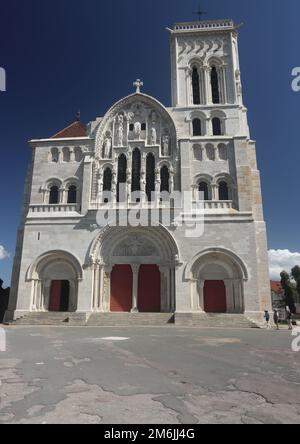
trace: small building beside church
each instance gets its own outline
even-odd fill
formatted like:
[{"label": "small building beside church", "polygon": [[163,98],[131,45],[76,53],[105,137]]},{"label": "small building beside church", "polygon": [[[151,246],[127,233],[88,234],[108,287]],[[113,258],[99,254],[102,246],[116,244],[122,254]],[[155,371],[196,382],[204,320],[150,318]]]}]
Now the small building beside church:
[{"label": "small building beside church", "polygon": [[[32,157],[27,174],[23,212],[18,237],[7,320],[20,318],[33,313],[84,313],[88,317],[92,314],[129,313],[171,313],[189,315],[208,313],[238,314],[255,321],[262,320],[264,310],[272,308],[268,270],[267,243],[255,142],[250,137],[246,109],[243,99],[238,49],[238,28],[232,20],[179,23],[168,30],[170,39],[172,104],[167,107],[146,92],[147,88],[139,79],[134,84],[135,91],[120,99],[105,114],[84,125],[78,120],[53,136],[31,141]],[[149,224],[149,209],[156,217]]]}]

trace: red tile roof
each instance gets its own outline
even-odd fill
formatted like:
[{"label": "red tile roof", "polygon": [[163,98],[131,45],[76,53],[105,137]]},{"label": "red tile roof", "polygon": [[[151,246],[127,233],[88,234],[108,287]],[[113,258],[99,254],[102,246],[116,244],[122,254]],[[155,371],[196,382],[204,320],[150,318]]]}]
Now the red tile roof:
[{"label": "red tile roof", "polygon": [[86,137],[87,135],[87,130],[86,126],[79,121],[76,121],[70,125],[59,132],[50,138],[56,139],[61,138],[67,138]]},{"label": "red tile roof", "polygon": [[271,289],[274,293],[279,294],[283,293],[283,289],[280,281],[271,281]]}]

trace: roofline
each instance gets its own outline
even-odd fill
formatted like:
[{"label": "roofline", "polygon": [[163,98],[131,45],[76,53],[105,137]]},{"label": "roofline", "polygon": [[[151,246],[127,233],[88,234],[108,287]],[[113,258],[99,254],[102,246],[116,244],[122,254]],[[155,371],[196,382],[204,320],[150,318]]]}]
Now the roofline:
[{"label": "roofline", "polygon": [[56,138],[56,136],[67,130],[73,126],[74,124],[79,123],[83,126],[86,127],[86,125],[79,121],[75,121],[73,122],[66,127],[59,131],[50,138]]},{"label": "roofline", "polygon": [[38,139],[33,139],[28,141],[28,143],[33,144],[39,143],[42,142],[50,142],[55,145],[55,142],[72,141],[78,141],[83,140],[81,141],[94,140],[89,137],[85,136],[86,137],[81,137],[63,138],[56,138]]}]

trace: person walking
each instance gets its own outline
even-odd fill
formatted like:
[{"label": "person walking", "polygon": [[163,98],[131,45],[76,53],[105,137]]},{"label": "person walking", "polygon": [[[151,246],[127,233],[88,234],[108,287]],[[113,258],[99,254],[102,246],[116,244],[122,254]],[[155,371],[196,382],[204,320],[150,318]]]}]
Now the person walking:
[{"label": "person walking", "polygon": [[271,328],[270,323],[270,315],[268,311],[266,310],[265,309],[265,313],[264,317],[266,321],[267,327],[267,329]]},{"label": "person walking", "polygon": [[289,307],[287,307],[286,310],[286,314],[289,330],[293,330],[293,324],[292,315],[291,311]]},{"label": "person walking", "polygon": [[274,323],[276,327],[277,330],[279,330],[279,314],[278,310],[275,310],[274,313]]}]

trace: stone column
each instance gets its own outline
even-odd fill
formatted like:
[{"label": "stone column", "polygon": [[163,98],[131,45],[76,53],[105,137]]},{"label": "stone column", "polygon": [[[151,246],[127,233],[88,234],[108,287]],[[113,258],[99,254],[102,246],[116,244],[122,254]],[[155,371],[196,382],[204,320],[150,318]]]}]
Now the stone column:
[{"label": "stone column", "polygon": [[211,186],[212,190],[212,200],[215,201],[219,201],[219,189],[218,184],[213,183]]},{"label": "stone column", "polygon": [[59,191],[59,203],[62,204],[67,203],[67,189],[65,188],[61,188]]},{"label": "stone column", "polygon": [[201,94],[200,101],[202,105],[205,105],[207,102],[207,95],[205,81],[205,72],[203,69],[199,69],[200,85],[200,96]]},{"label": "stone column", "polygon": [[161,182],[160,171],[158,168],[155,172],[155,186],[156,200],[156,204],[159,205],[160,203],[160,198]]},{"label": "stone column", "polygon": [[97,263],[93,264],[93,296],[92,307],[92,311],[97,311],[98,307],[99,290],[100,286],[99,277],[99,265]]},{"label": "stone column", "polygon": [[112,198],[112,202],[115,204],[117,200],[117,185],[118,187],[117,180],[117,173],[115,169],[114,169],[112,173],[112,185],[111,190]]},{"label": "stone column", "polygon": [[161,275],[161,311],[167,313],[171,311],[171,279],[170,270],[168,266],[160,266],[159,268]]},{"label": "stone column", "polygon": [[197,284],[195,290],[196,290],[196,294],[197,300],[196,299],[197,304],[196,307],[197,311],[202,312],[204,312],[204,289],[205,281],[199,280],[197,280],[196,283]]},{"label": "stone column", "polygon": [[97,307],[99,312],[104,312],[104,296],[103,292],[104,286],[104,267],[101,263],[101,265],[99,265],[99,291],[98,296]]},{"label": "stone column", "polygon": [[169,184],[169,188],[171,195],[174,191],[174,175],[175,177],[174,171],[171,171],[170,174]]},{"label": "stone column", "polygon": [[226,104],[228,100],[227,99],[227,93],[226,76],[226,65],[220,67],[221,86],[222,96],[222,101],[225,105]]},{"label": "stone column", "polygon": [[227,309],[227,313],[235,313],[236,311],[235,309],[234,292],[233,280],[229,279],[225,279],[224,282],[226,290],[226,299]]},{"label": "stone column", "polygon": [[92,160],[91,156],[87,153],[85,153],[85,155],[83,167],[83,177],[82,192],[81,213],[84,214],[87,212],[90,204],[91,198],[91,190],[92,170],[93,170],[92,165]]},{"label": "stone column", "polygon": [[51,287],[52,281],[48,280],[44,282],[43,289],[41,289],[40,293],[38,296],[37,307],[38,311],[47,311],[49,308],[50,301],[50,297]]},{"label": "stone column", "polygon": [[142,156],[141,170],[140,179],[140,183],[141,203],[145,203],[146,201],[146,158],[144,153]]},{"label": "stone column", "polygon": [[176,271],[175,267],[172,266],[170,272],[170,312],[174,312],[176,308],[176,300],[175,302],[176,295],[175,290],[176,292],[175,285],[175,275]]},{"label": "stone column", "polygon": [[133,274],[133,283],[132,302],[132,308],[131,313],[138,313],[138,286],[139,272],[140,266],[139,264],[138,264],[131,265],[131,266]]},{"label": "stone column", "polygon": [[204,69],[205,84],[206,94],[206,104],[212,104],[212,94],[211,89],[210,72],[210,68],[209,66],[205,66]]},{"label": "stone column", "polygon": [[243,298],[242,291],[242,285],[240,279],[234,279],[233,282],[234,300],[235,310],[236,313],[242,313],[244,310]]},{"label": "stone column", "polygon": [[111,266],[105,266],[103,271],[104,273],[103,292],[103,312],[110,312],[110,306],[111,286],[111,275],[113,267]]},{"label": "stone column", "polygon": [[97,175],[97,201],[98,205],[102,203],[103,199],[103,171],[99,171]]},{"label": "stone column", "polygon": [[37,289],[36,291],[37,284],[36,286],[37,280],[33,280],[32,283],[32,295],[31,297],[32,301],[31,308],[29,308],[33,311],[37,311]]},{"label": "stone column", "polygon": [[191,106],[189,105],[193,104],[192,95],[192,72],[190,68],[188,66],[185,70],[186,91],[186,102],[187,106]]}]

